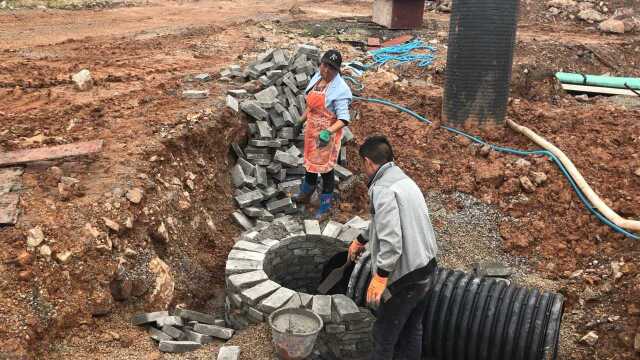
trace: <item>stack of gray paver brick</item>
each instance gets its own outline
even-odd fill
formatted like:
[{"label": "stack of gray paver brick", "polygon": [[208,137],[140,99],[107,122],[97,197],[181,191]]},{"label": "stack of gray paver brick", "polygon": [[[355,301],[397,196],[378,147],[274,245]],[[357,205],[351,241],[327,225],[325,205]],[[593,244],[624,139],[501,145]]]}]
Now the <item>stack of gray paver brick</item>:
[{"label": "stack of gray paver brick", "polygon": [[[271,49],[257,56],[257,60],[249,64],[244,71],[236,65],[222,71],[221,76],[226,78],[260,82],[260,90],[253,95],[242,89],[228,90],[227,105],[235,111],[242,111],[247,115],[250,138],[245,147],[232,143],[232,148],[238,159],[232,170],[232,180],[236,188],[235,199],[239,209],[232,214],[234,220],[246,230],[265,228],[274,219],[289,214],[294,214],[299,211],[291,196],[298,190],[305,172],[302,158],[304,143],[303,133],[295,126],[306,107],[304,90],[318,67],[321,53],[319,48],[309,45],[300,45],[292,53],[285,49]],[[347,169],[339,165],[336,169],[336,182],[344,181],[354,175]],[[351,132],[346,127],[343,142],[353,139]],[[347,157],[344,147],[341,152],[342,164]]]},{"label": "stack of gray paver brick", "polygon": [[[131,320],[133,325],[142,326],[146,328],[151,338],[159,343],[159,350],[163,352],[179,353],[195,350],[217,339],[226,340],[230,339],[234,333],[233,329],[227,328],[224,320],[218,319],[211,315],[195,311],[182,309],[177,309],[172,316],[168,311],[161,311],[149,313],[144,313],[136,315]],[[228,359],[238,359],[238,357],[232,358]]]}]

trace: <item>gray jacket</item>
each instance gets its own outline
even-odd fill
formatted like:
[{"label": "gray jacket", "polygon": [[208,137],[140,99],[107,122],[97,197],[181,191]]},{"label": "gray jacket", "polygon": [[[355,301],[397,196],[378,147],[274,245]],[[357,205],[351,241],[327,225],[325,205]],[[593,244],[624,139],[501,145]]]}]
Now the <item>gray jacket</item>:
[{"label": "gray jacket", "polygon": [[389,285],[415,270],[423,268],[436,257],[437,247],[435,236],[428,213],[428,209],[423,195],[416,183],[410,178],[394,163],[390,162],[381,166],[370,182],[368,192],[370,201],[371,221],[368,229],[363,232],[362,236],[369,244],[369,248],[372,255],[372,273],[389,274]]}]

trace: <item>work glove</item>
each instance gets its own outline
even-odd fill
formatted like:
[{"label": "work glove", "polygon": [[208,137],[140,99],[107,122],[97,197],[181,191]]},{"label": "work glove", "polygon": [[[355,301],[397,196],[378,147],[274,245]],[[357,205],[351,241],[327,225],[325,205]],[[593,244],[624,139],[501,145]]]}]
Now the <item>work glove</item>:
[{"label": "work glove", "polygon": [[350,245],[348,251],[348,255],[350,260],[354,262],[355,262],[360,255],[364,250],[365,249],[365,245],[361,244],[358,240],[353,240]]},{"label": "work glove", "polygon": [[387,286],[388,281],[388,277],[383,277],[377,274],[375,274],[370,283],[367,293],[367,303],[376,307],[379,306],[382,295]]},{"label": "work glove", "polygon": [[331,133],[330,131],[325,129],[320,132],[318,138],[319,145],[320,147],[324,147],[328,145],[329,142],[331,137]]}]

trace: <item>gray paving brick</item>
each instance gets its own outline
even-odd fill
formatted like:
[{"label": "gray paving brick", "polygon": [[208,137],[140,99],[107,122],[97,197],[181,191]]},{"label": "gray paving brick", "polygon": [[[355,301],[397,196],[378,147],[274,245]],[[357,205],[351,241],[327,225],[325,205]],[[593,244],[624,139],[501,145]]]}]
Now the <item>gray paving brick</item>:
[{"label": "gray paving brick", "polygon": [[256,169],[256,181],[257,185],[265,189],[268,185],[268,179],[266,167],[262,166],[257,166]]},{"label": "gray paving brick", "polygon": [[212,336],[220,339],[227,340],[232,337],[234,333],[233,329],[226,328],[214,325],[198,324],[194,327],[194,331],[202,334]]},{"label": "gray paving brick", "polygon": [[282,286],[270,280],[266,281],[258,284],[250,288],[243,290],[240,295],[244,301],[252,305],[256,305],[260,301],[274,292]]},{"label": "gray paving brick", "polygon": [[240,109],[238,100],[234,97],[230,95],[227,95],[226,100],[226,105],[235,112],[239,112]]},{"label": "gray paving brick", "polygon": [[281,70],[270,70],[266,73],[266,77],[271,81],[271,84],[274,84],[276,80],[277,80],[283,76],[284,74],[285,73]]},{"label": "gray paving brick", "polygon": [[[274,161],[278,162],[285,166],[290,167],[296,167],[298,164],[298,157],[290,154],[279,150],[275,152]],[[283,128],[283,130],[285,129],[287,128]]]},{"label": "gray paving brick", "polygon": [[166,311],[157,311],[159,312],[155,312],[139,314],[133,316],[131,321],[133,325],[140,325],[147,324],[153,322],[154,322],[158,319],[168,316],[170,314]]},{"label": "gray paving brick", "polygon": [[282,164],[281,163],[273,162],[268,166],[267,167],[267,172],[271,174],[274,174],[279,173],[282,168]]},{"label": "gray paving brick", "polygon": [[251,136],[255,136],[257,133],[257,125],[254,123],[250,123],[246,126],[248,126],[249,133]]},{"label": "gray paving brick", "polygon": [[274,107],[275,111],[279,113],[279,114],[283,114],[286,110],[286,109],[279,101]]},{"label": "gray paving brick", "polygon": [[292,297],[295,293],[294,291],[287,288],[282,287],[268,297],[260,302],[258,309],[268,314],[284,306]]},{"label": "gray paving brick", "polygon": [[304,73],[298,73],[300,74],[296,74],[295,78],[296,84],[299,88],[303,88],[306,87],[309,80],[308,76]]},{"label": "gray paving brick", "polygon": [[259,77],[259,81],[261,82],[263,86],[268,86],[272,85],[272,84],[271,80],[265,75],[263,75]]},{"label": "gray paving brick", "polygon": [[278,188],[280,192],[281,191],[285,193],[294,193],[298,191],[302,183],[302,179],[296,179],[298,180],[293,180],[285,182],[278,184]]},{"label": "gray paving brick", "polygon": [[255,165],[252,164],[242,157],[240,160],[239,158],[237,164],[241,166],[242,168],[243,173],[247,176],[253,176],[255,172]]},{"label": "gray paving brick", "polygon": [[[285,139],[292,140],[296,139],[296,133],[294,128],[289,126],[285,127],[284,127],[278,131],[277,136],[279,138]],[[285,122],[292,121],[290,122],[295,123],[296,119],[290,112],[290,110],[283,114],[291,114],[288,117],[285,115]]]},{"label": "gray paving brick", "polygon": [[246,90],[242,89],[231,89],[227,90],[227,94],[228,94],[237,98],[242,98],[248,96],[248,92]]},{"label": "gray paving brick", "polygon": [[265,321],[264,320],[264,313],[252,307],[248,307],[246,311],[247,317],[257,323]]},{"label": "gray paving brick", "polygon": [[255,94],[255,98],[260,102],[275,102],[278,95],[278,91],[276,87],[275,86],[271,86]]},{"label": "gray paving brick", "polygon": [[281,65],[285,65],[289,62],[288,61],[284,52],[284,50],[280,49],[276,49],[273,53],[273,62],[276,64]]},{"label": "gray paving brick", "polygon": [[328,295],[314,295],[313,297],[312,310],[322,318],[325,323],[331,321],[332,298]]},{"label": "gray paving brick", "polygon": [[273,138],[273,131],[267,121],[257,121],[256,124],[258,127],[258,136],[263,139],[269,139]]},{"label": "gray paving brick", "polygon": [[288,222],[284,225],[286,230],[291,234],[302,233],[304,236],[304,229],[303,224],[302,224],[296,220],[293,220]]},{"label": "gray paving brick", "polygon": [[[296,102],[295,102],[288,108],[288,112],[291,114],[292,118],[296,123],[300,121],[301,117],[301,115],[298,109],[297,108]],[[295,136],[295,132],[293,135]]]},{"label": "gray paving brick", "polygon": [[335,173],[341,181],[349,178],[354,175],[353,174],[351,171],[340,165],[336,164],[335,168],[334,166]]},{"label": "gray paving brick", "polygon": [[269,200],[275,196],[278,192],[277,187],[272,185],[264,189],[260,189],[260,190],[263,195],[265,201],[268,200]]},{"label": "gray paving brick", "polygon": [[303,154],[302,153],[295,145],[291,145],[287,150],[287,154],[288,153],[293,156],[298,157],[299,157]]},{"label": "gray paving brick", "polygon": [[261,270],[263,266],[262,262],[251,260],[246,260],[230,259],[232,260],[227,260],[225,268],[225,274],[228,275],[243,273],[256,270]]},{"label": "gray paving brick", "polygon": [[363,230],[368,229],[370,221],[369,220],[365,220],[358,216],[354,216],[354,217],[344,224],[346,226]]},{"label": "gray paving brick", "polygon": [[[262,270],[258,270],[240,274],[229,276],[228,281],[230,286],[235,290],[241,290],[252,287],[269,279],[266,273]],[[259,254],[258,252],[254,254]]]},{"label": "gray paving brick", "polygon": [[252,117],[257,120],[265,120],[268,116],[268,112],[261,107],[259,105],[256,101],[250,100],[244,100],[240,105],[240,109]]},{"label": "gray paving brick", "polygon": [[255,66],[255,69],[261,74],[265,73],[273,68],[275,64],[272,62],[265,62]]},{"label": "gray paving brick", "polygon": [[148,332],[151,338],[154,340],[159,342],[165,340],[173,340],[173,338],[160,330],[159,330],[154,327],[148,327]]},{"label": "gray paving brick", "polygon": [[248,193],[237,196],[235,198],[236,201],[241,208],[246,207],[260,203],[264,198],[260,190],[255,190]]},{"label": "gray paving brick", "polygon": [[217,360],[239,360],[240,358],[240,347],[238,346],[225,346],[221,347],[218,353]]},{"label": "gray paving brick", "polygon": [[250,251],[261,253],[266,253],[269,249],[270,248],[264,245],[252,242],[246,241],[240,241],[236,243],[235,242],[233,249],[237,250],[241,250]]},{"label": "gray paving brick", "polygon": [[166,326],[162,326],[161,331],[168,335],[174,339],[178,340],[182,340],[184,337],[184,333],[180,330],[170,325],[164,325]]},{"label": "gray paving brick", "polygon": [[[285,124],[285,126],[291,126],[295,125],[294,119],[293,118],[291,114],[290,114],[287,109],[283,114],[282,113]],[[282,132],[283,128],[279,130],[277,134],[279,138],[283,136],[281,135],[285,135],[287,139],[291,140],[295,138],[294,134],[293,129],[289,130],[286,132]]]},{"label": "gray paving brick", "polygon": [[209,324],[215,324],[216,318],[212,315],[196,311],[184,309],[176,308],[175,315],[183,318],[184,319],[192,321],[196,321],[200,323]]},{"label": "gray paving brick", "polygon": [[230,251],[228,255],[228,259],[253,260],[258,261],[264,261],[265,255],[264,253],[259,253],[250,251],[236,250],[234,249]]},{"label": "gray paving brick", "polygon": [[161,341],[159,345],[159,349],[161,352],[176,353],[180,353],[192,351],[200,348],[202,345],[196,342],[188,341]]},{"label": "gray paving brick", "polygon": [[275,219],[275,217],[272,213],[265,209],[263,209],[261,214],[258,216],[258,220],[260,221],[271,222]]},{"label": "gray paving brick", "polygon": [[265,209],[259,206],[251,206],[249,207],[243,208],[242,211],[245,215],[252,218],[256,218],[260,216]]},{"label": "gray paving brick", "polygon": [[287,176],[300,176],[305,175],[306,171],[307,170],[303,167],[305,166],[299,166],[292,168],[286,168]]},{"label": "gray paving brick", "polygon": [[249,184],[249,181],[243,170],[242,166],[240,164],[236,164],[232,169],[231,174],[233,183],[236,188],[240,188]]},{"label": "gray paving brick", "polygon": [[242,233],[236,242],[241,241],[255,242],[255,239],[259,236],[259,232],[254,229],[255,230],[246,231]]},{"label": "gray paving brick", "polygon": [[303,110],[306,109],[306,100],[304,95],[298,95],[297,98],[299,109]]},{"label": "gray paving brick", "polygon": [[228,297],[229,300],[233,307],[237,308],[241,308],[242,304],[242,300],[239,294],[230,294]]},{"label": "gray paving brick", "polygon": [[271,248],[272,247],[278,245],[280,242],[278,240],[270,239],[266,239],[262,241],[261,242],[261,243]]},{"label": "gray paving brick", "polygon": [[186,329],[184,331],[186,341],[190,341],[198,343],[202,345],[205,345],[213,342],[215,340],[212,336],[201,334],[197,332]]},{"label": "gray paving brick", "polygon": [[235,211],[231,214],[235,222],[246,230],[254,229],[255,225],[251,219],[249,219],[246,215],[239,211]]},{"label": "gray paving brick", "polygon": [[209,95],[209,91],[207,90],[183,90],[182,95],[183,98],[188,99],[203,99],[208,97]]},{"label": "gray paving brick", "polygon": [[[270,113],[270,121],[273,128],[277,131],[279,130],[286,125],[285,120],[283,115],[275,110],[271,110]],[[276,106],[278,105],[280,104],[276,104]]]},{"label": "gray paving brick", "polygon": [[304,220],[304,226],[306,235],[311,239],[315,241],[315,240],[319,240],[321,236],[321,231],[319,222],[316,220]]},{"label": "gray paving brick", "polygon": [[273,213],[281,212],[284,211],[293,206],[293,203],[291,198],[287,197],[285,198],[271,201],[266,204],[267,210]]},{"label": "gray paving brick", "polygon": [[327,334],[341,334],[346,332],[346,327],[345,325],[331,324],[327,324],[325,328]]},{"label": "gray paving brick", "polygon": [[279,173],[277,174],[272,175],[273,179],[274,179],[278,182],[284,182],[286,179],[286,169],[281,169]]},{"label": "gray paving brick", "polygon": [[344,226],[342,231],[338,237],[339,240],[346,244],[349,244],[359,236],[362,232],[362,230],[360,229],[348,227]]},{"label": "gray paving brick", "polygon": [[184,324],[182,318],[177,316],[168,316],[166,317],[160,318],[156,320],[156,323],[158,327],[162,327],[166,325],[182,327]]},{"label": "gray paving brick", "polygon": [[246,156],[243,151],[239,144],[235,143],[232,143],[231,146],[232,149],[238,159],[244,159]]},{"label": "gray paving brick", "polygon": [[339,223],[332,220],[331,219],[325,226],[323,230],[322,235],[326,237],[336,238],[339,235],[342,230],[343,225]]},{"label": "gray paving brick", "polygon": [[356,320],[361,318],[361,314],[357,305],[349,298],[343,294],[332,295],[332,303],[333,309],[337,316],[337,321],[340,322],[347,321]]},{"label": "gray paving brick", "polygon": [[300,297],[298,293],[295,293],[290,299],[283,307],[286,308],[299,308],[303,307],[301,301]]}]

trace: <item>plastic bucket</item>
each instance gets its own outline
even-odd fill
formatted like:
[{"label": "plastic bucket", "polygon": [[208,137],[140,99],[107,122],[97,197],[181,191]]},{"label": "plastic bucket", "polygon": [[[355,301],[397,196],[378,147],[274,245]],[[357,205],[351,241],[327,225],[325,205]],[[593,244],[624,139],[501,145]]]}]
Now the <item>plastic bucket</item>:
[{"label": "plastic bucket", "polygon": [[273,312],[269,317],[269,324],[271,328],[273,343],[275,347],[279,358],[285,360],[301,360],[307,358],[312,352],[318,335],[323,326],[323,321],[318,315],[311,311],[299,308],[283,308]]}]

